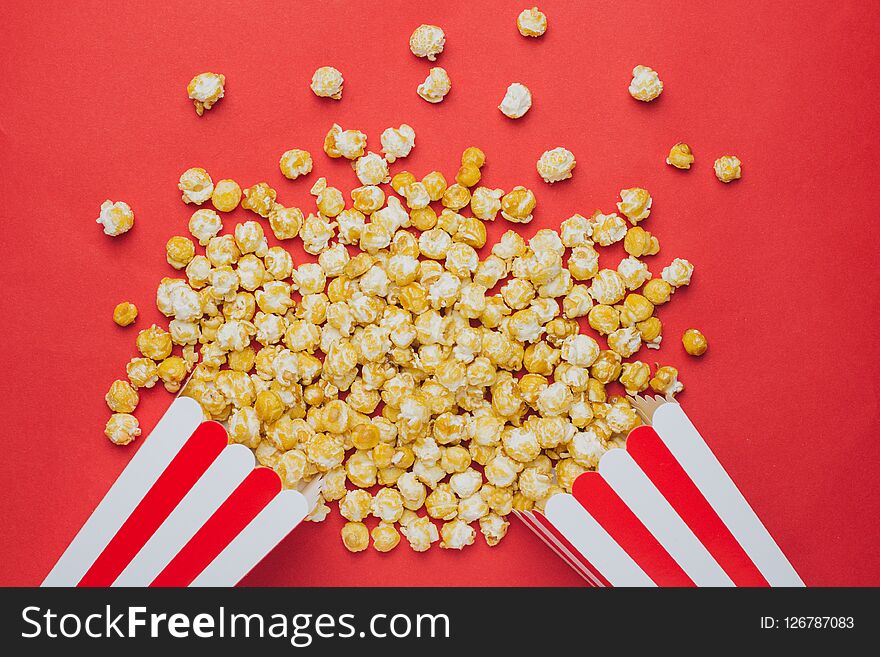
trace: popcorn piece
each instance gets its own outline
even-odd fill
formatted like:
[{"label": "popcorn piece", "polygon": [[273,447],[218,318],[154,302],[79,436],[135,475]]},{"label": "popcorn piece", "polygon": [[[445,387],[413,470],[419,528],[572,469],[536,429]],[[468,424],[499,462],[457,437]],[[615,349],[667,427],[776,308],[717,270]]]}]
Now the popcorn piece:
[{"label": "popcorn piece", "polygon": [[664,366],[658,368],[654,376],[650,381],[650,385],[653,390],[664,395],[673,395],[673,396],[684,389],[684,385],[677,379],[678,375],[677,369],[671,366]]},{"label": "popcorn piece", "polygon": [[315,95],[319,97],[326,97],[338,100],[342,98],[343,84],[343,77],[339,70],[331,66],[324,66],[317,69],[314,73],[312,77],[310,86]]},{"label": "popcorn piece", "polygon": [[648,388],[650,377],[650,368],[646,363],[639,361],[636,361],[623,364],[619,380],[629,395],[633,395],[643,391]]},{"label": "popcorn piece", "polygon": [[697,329],[687,329],[684,333],[682,339],[683,345],[687,353],[694,356],[700,356],[704,354],[708,347],[707,339],[702,332]]},{"label": "popcorn piece", "polygon": [[675,288],[691,284],[690,283],[694,267],[688,260],[680,258],[676,258],[666,267],[662,271],[661,278]]},{"label": "popcorn piece", "polygon": [[406,124],[402,124],[399,128],[390,127],[384,130],[380,138],[383,153],[387,162],[392,163],[399,159],[407,157],[410,153],[415,144],[415,133],[412,127]]},{"label": "popcorn piece", "polygon": [[299,149],[291,149],[283,153],[279,162],[279,166],[282,173],[286,178],[293,180],[301,176],[304,176],[311,172],[313,165],[312,158],[309,152]]},{"label": "popcorn piece", "polygon": [[[333,158],[344,157],[350,160],[355,160],[364,155],[367,141],[366,135],[362,132],[358,130],[344,130],[337,124],[333,124],[325,137],[324,149],[326,154]],[[314,187],[319,187],[321,178],[318,183],[314,186],[311,193],[316,194],[321,190]],[[324,183],[326,187],[326,180]]]},{"label": "popcorn piece", "polygon": [[617,271],[623,279],[628,290],[635,290],[642,286],[645,282],[651,279],[652,275],[648,269],[646,264],[634,257],[631,256],[622,260],[618,266]]},{"label": "popcorn piece", "polygon": [[437,57],[443,50],[445,43],[445,34],[441,28],[434,25],[423,24],[414,30],[409,41],[410,50],[418,57],[425,57],[430,61],[435,61]]},{"label": "popcorn piece", "polygon": [[385,522],[380,522],[371,532],[374,548],[379,552],[388,552],[395,548],[399,543],[400,539],[400,535],[393,525]]},{"label": "popcorn piece", "polygon": [[202,168],[197,167],[186,170],[180,177],[178,187],[182,194],[182,200],[187,204],[192,203],[200,205],[211,198],[214,190],[214,186],[210,176],[206,170]]},{"label": "popcorn piece", "polygon": [[466,546],[473,544],[476,534],[475,530],[465,522],[458,519],[456,519],[450,522],[444,523],[441,529],[442,540],[439,547],[446,549],[455,549],[460,550]]},{"label": "popcorn piece", "polygon": [[689,169],[693,163],[695,158],[689,145],[683,142],[679,142],[672,147],[666,160],[666,163],[679,169]]},{"label": "popcorn piece", "polygon": [[102,203],[99,216],[96,222],[102,225],[104,233],[111,236],[117,236],[127,232],[131,229],[134,223],[134,214],[129,205],[123,201],[114,202],[107,200]]},{"label": "popcorn piece", "polygon": [[210,72],[206,72],[195,76],[189,83],[187,87],[188,97],[192,99],[198,116],[202,116],[205,110],[210,110],[215,103],[224,96],[225,88],[225,75]]},{"label": "popcorn piece", "polygon": [[533,8],[524,10],[518,15],[517,22],[517,28],[521,35],[529,37],[540,37],[547,31],[547,19],[545,14],[536,7]]},{"label": "popcorn piece", "polygon": [[137,307],[128,301],[119,303],[114,309],[113,314],[113,319],[116,324],[122,327],[129,326],[136,320],[138,313]]},{"label": "popcorn piece", "polygon": [[389,182],[390,178],[387,161],[381,156],[371,151],[365,155],[358,158],[354,165],[356,174],[362,185],[376,185]]},{"label": "popcorn piece", "polygon": [[410,522],[400,529],[409,542],[412,549],[417,552],[423,552],[429,549],[431,544],[439,540],[440,536],[436,526],[432,523],[428,517],[421,517]]},{"label": "popcorn piece", "polygon": [[420,97],[431,103],[437,103],[441,102],[451,89],[451,82],[447,73],[442,67],[434,67],[430,69],[429,74],[424,82],[418,87],[417,92]]},{"label": "popcorn piece", "polygon": [[126,381],[120,380],[115,380],[105,396],[105,400],[109,408],[115,413],[130,413],[134,411],[139,401],[139,396],[136,389],[132,385]]},{"label": "popcorn piece", "polygon": [[592,237],[595,242],[602,246],[608,246],[621,240],[625,237],[627,230],[625,221],[615,213],[606,215],[598,212],[593,217]]},{"label": "popcorn piece", "polygon": [[509,85],[498,109],[508,118],[517,119],[525,115],[532,106],[532,96],[530,90],[523,84],[516,82]]},{"label": "popcorn piece", "polygon": [[617,203],[618,210],[634,225],[647,218],[650,214],[652,199],[649,193],[646,189],[635,187],[637,188],[622,189],[620,192],[621,201]]},{"label": "popcorn piece", "polygon": [[514,223],[530,223],[533,217],[532,212],[536,205],[536,200],[533,192],[522,186],[516,186],[501,198],[501,211],[502,217]]},{"label": "popcorn piece", "polygon": [[357,522],[348,522],[343,527],[341,531],[342,540],[346,549],[351,552],[360,552],[366,550],[369,544],[369,532],[367,528],[363,523]]},{"label": "popcorn piece", "polygon": [[630,255],[637,258],[658,253],[660,249],[659,240],[649,232],[637,226],[633,226],[627,232],[624,238],[624,249]]},{"label": "popcorn piece", "polygon": [[576,164],[573,153],[565,148],[559,147],[546,151],[542,154],[537,163],[537,169],[543,180],[548,183],[552,183],[568,179],[572,177],[572,171]]},{"label": "popcorn piece", "polygon": [[663,90],[663,84],[655,70],[648,67],[639,65],[632,70],[633,78],[629,87],[629,92],[632,97],[641,101],[648,102],[657,98]]},{"label": "popcorn piece", "polygon": [[108,420],[105,429],[105,434],[110,441],[117,445],[126,445],[132,442],[141,432],[137,418],[127,413],[114,413]]},{"label": "popcorn piece", "polygon": [[503,517],[495,513],[491,513],[482,517],[479,522],[481,532],[484,536],[488,546],[496,546],[506,535],[509,524]]},{"label": "popcorn piece", "polygon": [[267,219],[274,208],[277,192],[265,182],[261,182],[243,190],[244,199],[241,203],[242,208],[250,210],[262,217]]},{"label": "popcorn piece", "polygon": [[201,246],[206,246],[214,236],[215,237],[222,229],[222,221],[219,215],[214,210],[208,209],[198,209],[191,217],[188,223],[188,228],[190,232],[198,241]]},{"label": "popcorn piece", "polygon": [[217,210],[224,212],[230,212],[236,208],[241,200],[242,192],[241,188],[235,180],[228,179],[224,179],[217,182],[212,193],[211,198],[212,203]]},{"label": "popcorn piece", "polygon": [[713,166],[717,179],[724,183],[728,183],[734,180],[741,178],[741,160],[735,156],[729,155],[724,155],[715,161]]},{"label": "popcorn piece", "polygon": [[191,240],[182,236],[176,236],[169,239],[166,245],[166,262],[177,270],[185,268],[193,258],[195,254],[195,247]]}]

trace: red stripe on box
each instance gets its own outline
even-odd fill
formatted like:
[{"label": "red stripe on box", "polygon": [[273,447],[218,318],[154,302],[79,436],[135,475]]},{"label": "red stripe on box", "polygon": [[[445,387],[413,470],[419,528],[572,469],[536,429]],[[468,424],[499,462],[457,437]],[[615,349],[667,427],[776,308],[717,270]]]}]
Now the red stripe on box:
[{"label": "red stripe on box", "polygon": [[692,587],[696,585],[691,579],[617,494],[598,472],[588,472],[579,476],[574,482],[572,494],[620,546],[658,586]]},{"label": "red stripe on box", "polygon": [[649,426],[641,426],[631,431],[627,441],[627,450],[639,466],[731,579],[738,586],[770,586],[744,550],[653,428]]},{"label": "red stripe on box", "polygon": [[248,475],[190,540],[154,580],[149,586],[153,587],[187,586],[221,553],[281,490],[281,482],[276,473],[268,468],[258,467]]},{"label": "red stripe on box", "polygon": [[118,531],[82,578],[77,586],[94,587],[110,586],[146,543],[229,442],[224,427],[217,422],[205,422],[198,426]]},{"label": "red stripe on box", "polygon": [[605,587],[610,587],[610,584],[584,555],[568,541],[566,537],[540,512],[531,512],[531,519],[552,535],[573,558],[559,552],[555,546],[551,546],[570,566],[580,573],[583,571],[587,580],[594,586]]}]

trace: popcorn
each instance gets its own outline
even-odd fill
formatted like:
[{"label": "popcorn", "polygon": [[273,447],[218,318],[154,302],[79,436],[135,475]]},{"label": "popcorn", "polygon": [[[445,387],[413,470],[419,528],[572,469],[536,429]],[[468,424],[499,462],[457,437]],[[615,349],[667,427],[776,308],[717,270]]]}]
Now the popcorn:
[{"label": "popcorn", "polygon": [[400,535],[393,525],[381,521],[371,532],[374,548],[380,552],[387,552],[395,548],[398,544],[400,540]]},{"label": "popcorn", "polygon": [[683,346],[688,354],[695,356],[701,356],[706,352],[708,345],[706,338],[698,329],[687,329],[684,333],[682,339]]},{"label": "popcorn", "polygon": [[675,288],[691,284],[690,283],[694,267],[687,259],[676,258],[666,267],[662,271],[661,278]]},{"label": "popcorn", "polygon": [[138,313],[137,307],[134,304],[127,302],[122,302],[115,307],[113,313],[113,319],[116,324],[122,327],[129,326],[136,320]]},{"label": "popcorn", "polygon": [[127,413],[114,413],[107,421],[105,429],[105,434],[110,441],[117,445],[126,445],[132,442],[141,432],[137,418]]},{"label": "popcorn", "polygon": [[734,180],[741,178],[741,160],[735,156],[729,155],[724,155],[715,161],[713,166],[717,179],[724,183],[728,183]]},{"label": "popcorn", "polygon": [[366,550],[369,544],[369,532],[367,528],[363,523],[357,522],[348,522],[342,527],[341,534],[344,546],[351,552],[360,552]]},{"label": "popcorn", "polygon": [[324,66],[317,69],[312,76],[310,87],[316,96],[321,97],[326,97],[338,100],[342,98],[343,84],[344,80],[342,74],[336,68],[329,66]]},{"label": "popcorn", "polygon": [[109,408],[115,413],[123,413],[127,414],[133,412],[137,406],[139,401],[139,396],[136,389],[132,385],[126,381],[120,380],[115,380],[105,396],[105,400]]},{"label": "popcorn", "polygon": [[176,236],[169,239],[166,245],[166,261],[174,268],[179,270],[185,268],[193,258],[195,254],[195,247],[191,240],[185,237],[180,236]]},{"label": "popcorn", "polygon": [[195,76],[189,83],[187,87],[187,92],[189,97],[193,102],[198,116],[202,116],[205,111],[211,109],[215,103],[224,96],[225,88],[225,75],[210,72],[206,72]]},{"label": "popcorn", "polygon": [[200,205],[211,198],[214,190],[214,186],[210,176],[205,169],[196,167],[186,170],[180,177],[178,185],[178,189],[182,192],[182,200],[187,204],[192,203]]},{"label": "popcorn", "polygon": [[625,237],[627,230],[625,222],[615,213],[607,215],[598,212],[593,216],[592,236],[593,240],[601,246],[608,246],[621,240]]},{"label": "popcorn", "polygon": [[127,232],[133,227],[134,221],[134,214],[129,205],[123,201],[114,202],[107,200],[102,203],[99,216],[95,223],[102,224],[104,233],[111,236],[117,236]]},{"label": "popcorn", "polygon": [[660,248],[658,239],[649,232],[637,226],[628,229],[624,239],[624,250],[630,255],[636,258],[649,255],[654,255],[659,252]]},{"label": "popcorn", "polygon": [[418,87],[417,92],[420,97],[431,103],[437,103],[441,102],[451,89],[451,82],[447,73],[442,67],[434,67],[430,69],[429,74],[423,83]]},{"label": "popcorn", "polygon": [[655,70],[648,67],[639,65],[632,70],[633,78],[629,87],[629,92],[632,97],[643,102],[648,102],[657,98],[663,90],[663,84]]},{"label": "popcorn", "polygon": [[214,237],[219,233],[222,228],[222,221],[219,215],[214,210],[208,209],[199,209],[191,217],[188,224],[188,228],[190,232],[198,241],[201,246],[206,246],[210,241]]},{"label": "popcorn", "polygon": [[382,151],[387,162],[392,163],[399,159],[407,157],[410,153],[415,144],[415,132],[412,127],[406,124],[402,124],[397,128],[390,127],[383,131],[380,138],[382,146]]},{"label": "popcorn", "polygon": [[658,368],[654,376],[650,381],[651,388],[656,392],[666,395],[674,395],[684,389],[683,384],[677,379],[678,373],[676,368],[669,366],[664,366]]},{"label": "popcorn", "polygon": [[443,50],[445,43],[445,34],[440,27],[432,25],[423,24],[414,30],[410,38],[409,43],[410,49],[413,54],[420,58],[425,57],[430,61],[435,61],[437,57]]},{"label": "popcorn", "polygon": [[564,148],[559,147],[546,151],[542,154],[537,163],[537,169],[543,180],[548,183],[552,183],[565,180],[571,177],[572,171],[576,164],[573,153]]},{"label": "popcorn", "polygon": [[533,217],[532,212],[536,205],[536,200],[532,191],[522,186],[516,186],[501,198],[501,211],[502,217],[514,223],[530,223]]},{"label": "popcorn", "polygon": [[679,169],[689,169],[693,163],[695,158],[689,145],[683,142],[679,142],[672,147],[666,159],[666,163]]},{"label": "popcorn", "polygon": [[441,532],[442,539],[440,544],[440,548],[460,550],[466,546],[473,544],[476,533],[472,527],[460,519],[456,519],[451,522],[444,523]]},{"label": "popcorn", "polygon": [[279,166],[282,173],[286,178],[293,180],[301,176],[305,176],[312,171],[313,164],[311,154],[305,150],[297,149],[292,149],[284,152],[281,157],[279,162]]},{"label": "popcorn", "polygon": [[524,10],[518,15],[517,21],[517,28],[521,35],[529,37],[540,37],[546,32],[547,26],[547,19],[545,14],[536,7]]},{"label": "popcorn", "polygon": [[436,526],[432,523],[428,517],[421,517],[416,520],[410,522],[400,529],[409,542],[412,549],[417,552],[423,552],[429,549],[431,544],[439,540],[440,536]]},{"label": "popcorn", "polygon": [[507,118],[518,119],[525,115],[532,106],[532,96],[530,90],[523,84],[516,82],[509,85],[503,98],[498,108]]},{"label": "popcorn", "polygon": [[381,183],[386,183],[390,181],[390,176],[388,170],[388,162],[381,156],[371,151],[365,155],[358,158],[354,165],[356,174],[362,185],[377,185]]},{"label": "popcorn", "polygon": [[241,187],[234,180],[224,179],[217,182],[212,193],[211,198],[212,203],[217,210],[224,212],[230,212],[238,206],[242,195]]},{"label": "popcorn", "polygon": [[617,203],[618,210],[634,225],[647,218],[650,214],[652,199],[647,190],[642,188],[621,189],[620,193],[621,201]]}]

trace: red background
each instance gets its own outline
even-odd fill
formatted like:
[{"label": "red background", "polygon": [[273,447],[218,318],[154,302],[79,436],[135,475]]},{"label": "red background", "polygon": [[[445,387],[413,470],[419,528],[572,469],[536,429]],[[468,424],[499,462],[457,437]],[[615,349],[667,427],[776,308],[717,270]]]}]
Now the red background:
[{"label": "red background", "polygon": [[[407,121],[417,132],[417,146],[402,167],[421,175],[437,167],[452,178],[462,148],[475,143],[487,152],[484,181],[506,189],[522,182],[536,191],[540,203],[526,236],[575,212],[610,211],[621,187],[644,185],[654,196],[654,210],[644,226],[659,236],[663,251],[649,262],[654,275],[676,255],[696,264],[693,284],[659,312],[665,324],[664,349],[642,356],[677,365],[688,388],[680,399],[808,585],[880,585],[876,475],[878,426],[876,238],[878,2],[639,2],[543,2],[551,27],[542,39],[524,39],[514,27],[523,2],[389,3],[169,3],[161,10],[146,3],[4,3],[0,13],[0,190],[3,194],[0,383],[0,512],[0,584],[38,585],[137,447],[117,448],[103,438],[105,390],[133,354],[136,331],[160,319],[153,298],[159,278],[174,273],[164,262],[164,242],[172,234],[185,234],[191,208],[181,204],[175,181],[183,169],[197,165],[246,185],[267,179],[285,204],[312,207],[308,189],[319,174],[346,190],[357,182],[344,161],[330,162],[320,151],[323,136],[332,122],[366,131],[376,151],[381,130]],[[302,526],[247,577],[246,584],[574,585],[577,578],[515,520],[507,539],[495,550],[479,544],[458,554],[438,549],[417,555],[404,545],[388,555],[345,553],[338,536],[341,520],[335,512],[325,524]],[[454,89],[438,107],[424,102],[414,93],[430,65],[408,53],[408,35],[421,22],[440,24],[449,42],[438,63],[450,73]],[[184,92],[190,77],[206,69],[227,75],[227,96],[200,120]],[[573,179],[550,187],[540,182],[533,165],[542,151],[559,145],[572,149],[579,161]],[[135,228],[120,239],[105,237],[94,221],[104,198],[128,201],[136,213]],[[626,92],[632,66],[655,67],[666,85],[662,98],[651,104],[636,103]],[[523,81],[534,92],[534,107],[524,119],[510,122],[495,109],[510,81]],[[337,66],[346,78],[342,102],[317,99],[307,88],[312,71],[324,63]],[[279,153],[297,146],[315,154],[316,173],[291,183],[277,169]],[[736,153],[743,161],[744,179],[722,186],[710,166],[723,153]],[[678,338],[689,325],[703,329],[712,346],[702,361],[685,355]],[[144,395],[137,413],[146,432],[172,399],[163,390]],[[681,139],[693,146],[697,162],[691,171],[677,171],[663,164],[669,147]],[[114,305],[127,298],[142,311],[135,328],[119,329],[109,319]],[[495,236],[508,227],[500,218],[491,229]],[[252,215],[238,210],[226,226]]]}]

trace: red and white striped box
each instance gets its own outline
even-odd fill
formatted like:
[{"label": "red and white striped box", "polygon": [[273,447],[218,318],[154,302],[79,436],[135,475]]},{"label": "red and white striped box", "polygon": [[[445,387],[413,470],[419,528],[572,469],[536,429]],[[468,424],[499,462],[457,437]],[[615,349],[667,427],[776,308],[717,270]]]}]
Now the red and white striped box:
[{"label": "red and white striped box", "polygon": [[313,480],[303,491],[282,490],[280,479],[271,469],[256,466],[252,452],[243,445],[229,444],[225,428],[217,422],[205,421],[198,403],[187,397],[177,397],[43,582],[43,586],[233,586],[242,578],[310,512],[317,499],[320,479]]},{"label": "red and white striped box", "polygon": [[804,586],[802,580],[678,403],[662,403],[651,415],[651,424],[635,428],[628,437],[626,449],[612,449],[601,457],[597,471],[582,474],[574,483],[572,494],[556,495],[548,503],[544,512],[517,512],[519,518],[590,584],[596,586]]}]

